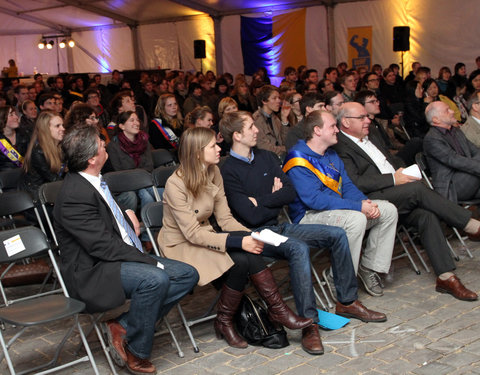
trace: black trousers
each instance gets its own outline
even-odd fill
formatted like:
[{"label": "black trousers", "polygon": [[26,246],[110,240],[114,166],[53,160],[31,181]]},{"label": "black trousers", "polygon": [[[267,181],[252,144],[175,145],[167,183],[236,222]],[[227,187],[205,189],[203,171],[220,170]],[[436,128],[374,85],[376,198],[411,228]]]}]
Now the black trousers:
[{"label": "black trousers", "polygon": [[397,207],[400,219],[399,222],[413,227],[417,229],[419,233],[421,242],[427,253],[432,264],[433,269],[437,275],[454,270],[455,264],[450,255],[448,246],[440,224],[440,219],[451,226],[461,229],[465,227],[471,217],[472,213],[447,199],[425,186],[421,181],[396,186],[368,194],[370,199],[381,199],[390,201]]}]

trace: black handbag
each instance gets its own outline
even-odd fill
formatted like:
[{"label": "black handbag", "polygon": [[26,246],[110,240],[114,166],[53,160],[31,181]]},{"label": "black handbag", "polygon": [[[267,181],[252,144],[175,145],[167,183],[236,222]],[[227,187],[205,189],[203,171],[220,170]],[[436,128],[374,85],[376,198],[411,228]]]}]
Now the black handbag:
[{"label": "black handbag", "polygon": [[283,327],[277,327],[271,322],[265,309],[259,304],[255,302],[248,296],[244,295],[241,302],[235,317],[235,320],[237,331],[249,344],[257,346],[263,346],[268,348],[277,349],[283,348],[289,345],[286,332]]}]

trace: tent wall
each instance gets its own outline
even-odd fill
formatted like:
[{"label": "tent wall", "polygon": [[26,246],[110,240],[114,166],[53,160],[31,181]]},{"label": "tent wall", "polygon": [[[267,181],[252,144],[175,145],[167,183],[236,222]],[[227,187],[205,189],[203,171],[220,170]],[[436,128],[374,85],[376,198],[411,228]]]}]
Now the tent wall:
[{"label": "tent wall", "polygon": [[[340,4],[334,8],[336,62],[347,61],[347,27],[372,26],[373,34],[373,50],[372,63],[378,63],[385,67],[394,62],[398,63],[401,59],[401,52],[393,52],[393,26],[410,26],[410,51],[404,54],[405,68],[405,75],[411,68],[411,63],[418,60],[425,66],[429,66],[432,70],[432,76],[436,78],[441,67],[445,65],[452,69],[456,62],[462,61],[466,64],[468,73],[476,68],[474,60],[480,53],[475,47],[479,34],[477,17],[480,12],[480,2],[476,0],[463,0],[459,1],[445,0],[424,0],[418,1],[400,0],[379,0]],[[469,26],[470,32],[466,31],[465,25]]]}]

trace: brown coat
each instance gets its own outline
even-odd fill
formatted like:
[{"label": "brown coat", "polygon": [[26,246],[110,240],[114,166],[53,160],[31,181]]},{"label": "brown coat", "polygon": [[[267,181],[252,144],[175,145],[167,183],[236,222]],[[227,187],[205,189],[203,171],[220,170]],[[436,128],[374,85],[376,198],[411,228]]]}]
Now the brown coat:
[{"label": "brown coat", "polygon": [[257,137],[257,147],[259,148],[268,150],[273,152],[280,156],[284,156],[286,152],[285,141],[286,143],[286,135],[289,128],[290,127],[282,125],[281,120],[273,112],[271,116],[273,128],[268,124],[266,118],[259,108],[253,115],[255,125],[259,131]]},{"label": "brown coat", "polygon": [[216,233],[210,224],[209,218],[213,213],[222,231],[249,231],[249,229],[240,224],[232,216],[225,195],[222,178],[218,167],[214,166],[209,173],[209,183],[196,199],[187,189],[182,179],[175,172],[167,181],[163,197],[164,209],[163,226],[158,237],[159,244],[165,255],[169,258],[185,262],[196,268],[200,276],[199,285],[205,285],[219,277],[233,265],[233,261],[226,252],[226,240],[229,233]]}]

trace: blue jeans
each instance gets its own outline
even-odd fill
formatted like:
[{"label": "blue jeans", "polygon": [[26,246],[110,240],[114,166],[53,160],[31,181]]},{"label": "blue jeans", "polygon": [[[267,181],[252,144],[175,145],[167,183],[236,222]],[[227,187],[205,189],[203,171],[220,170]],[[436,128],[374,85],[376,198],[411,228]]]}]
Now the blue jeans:
[{"label": "blue jeans", "polygon": [[338,227],[316,224],[286,224],[276,226],[262,227],[256,230],[267,228],[276,233],[289,237],[289,240],[276,247],[271,245],[265,245],[262,255],[274,258],[287,260],[289,264],[291,285],[298,314],[304,317],[311,318],[318,323],[318,313],[317,313],[310,266],[310,247],[321,248],[328,248],[331,253],[331,261],[335,285],[337,292],[337,298],[341,303],[353,302],[358,298],[357,293],[358,287],[345,231]]},{"label": "blue jeans", "polygon": [[149,358],[151,353],[156,322],[166,315],[171,308],[197,284],[199,277],[195,268],[185,263],[169,259],[157,257],[150,255],[165,266],[163,270],[153,265],[134,262],[122,262],[121,267],[121,281],[127,299],[131,299],[129,311],[121,315],[117,320],[127,331],[126,340],[129,351],[136,356],[143,359]]}]

